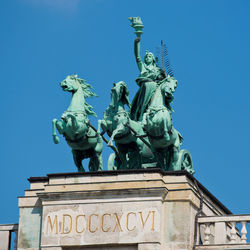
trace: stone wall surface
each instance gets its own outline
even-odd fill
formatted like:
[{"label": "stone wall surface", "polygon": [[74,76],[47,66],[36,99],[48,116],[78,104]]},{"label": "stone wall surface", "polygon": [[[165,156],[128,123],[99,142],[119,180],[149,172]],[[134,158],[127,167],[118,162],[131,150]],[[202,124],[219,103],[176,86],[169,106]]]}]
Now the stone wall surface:
[{"label": "stone wall surface", "polygon": [[86,173],[51,174],[46,177],[30,177],[31,188],[25,192],[25,196],[19,198],[20,214],[18,244],[19,249],[52,249],[56,250],[71,249],[94,249],[115,249],[119,250],[128,249],[148,250],[175,249],[192,249],[194,240],[195,217],[200,205],[200,198],[197,186],[204,197],[203,215],[219,215],[231,213],[225,207],[200,184],[195,187],[195,179],[186,172],[163,172],[158,169],[146,169],[139,171],[110,171]]},{"label": "stone wall surface", "polygon": [[[17,240],[18,224],[0,224],[0,250],[9,250],[14,248],[15,250],[17,246]],[[15,244],[10,244],[13,243]]]},{"label": "stone wall surface", "polygon": [[9,238],[10,232],[8,231],[0,231],[0,244],[1,242],[0,246],[0,250],[8,250],[9,248],[9,243],[10,245]]}]

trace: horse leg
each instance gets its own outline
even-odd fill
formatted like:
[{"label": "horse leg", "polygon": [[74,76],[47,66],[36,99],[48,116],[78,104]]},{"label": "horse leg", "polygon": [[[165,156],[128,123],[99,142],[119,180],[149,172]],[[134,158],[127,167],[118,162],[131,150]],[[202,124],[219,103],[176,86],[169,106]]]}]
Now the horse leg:
[{"label": "horse leg", "polygon": [[117,144],[117,148],[119,153],[119,159],[121,162],[120,169],[128,169],[128,164],[127,157],[126,157],[128,152],[127,148],[124,144],[123,146],[119,144]]},{"label": "horse leg", "polygon": [[157,167],[162,168],[160,169],[165,170],[166,166],[165,168],[164,159],[165,159],[164,154],[162,151],[163,150],[157,150],[157,149],[153,152],[155,157],[157,161]]},{"label": "horse leg", "polygon": [[96,153],[96,155],[90,158],[90,160],[89,167],[90,171],[102,171],[103,169],[103,164],[102,155],[98,153]]},{"label": "horse leg", "polygon": [[90,157],[89,164],[89,171],[101,171],[103,170],[102,155],[100,153],[94,152],[92,156]]},{"label": "horse leg", "polygon": [[142,168],[142,146],[138,146],[138,164],[139,168]]},{"label": "horse leg", "polygon": [[78,172],[85,172],[85,171],[82,165],[82,159],[83,159],[80,151],[78,150],[76,150],[72,149],[73,159],[75,164],[78,169]]},{"label": "horse leg", "polygon": [[136,169],[141,168],[142,168],[142,151],[143,145],[140,139],[137,138],[136,141],[136,150],[135,150],[137,162],[137,166],[135,166]]},{"label": "horse leg", "polygon": [[165,149],[165,153],[166,167],[166,171],[171,171],[175,170],[173,168],[173,146],[171,145]]},{"label": "horse leg", "polygon": [[94,148],[95,152],[101,154],[103,149],[103,140],[100,134],[97,136],[97,142]]},{"label": "horse leg", "polygon": [[170,170],[174,171],[181,170],[181,165],[178,164],[179,156],[179,152],[180,152],[179,148],[178,148],[173,145],[172,147],[171,156],[171,163],[170,168],[171,168]]},{"label": "horse leg", "polygon": [[96,155],[98,163],[98,167],[97,171],[102,171],[103,169],[103,165],[102,154],[101,153],[97,153]]},{"label": "horse leg", "polygon": [[88,167],[90,172],[95,171],[95,166],[96,168],[95,163],[95,162],[93,158],[95,157],[91,156],[89,160],[89,162]]},{"label": "horse leg", "polygon": [[97,142],[94,149],[95,153],[94,151],[93,164],[93,166],[95,170],[95,171],[99,171],[103,170],[102,152],[103,148],[103,138],[102,140],[100,133],[97,138]]},{"label": "horse leg", "polygon": [[[98,120],[98,126],[97,131],[97,135],[100,135],[101,126],[102,128],[105,127],[106,129],[106,122],[103,120]],[[103,130],[106,131],[106,130],[107,129]]]},{"label": "horse leg", "polygon": [[170,165],[171,170],[181,170],[179,165],[178,167],[177,164],[179,157],[180,147],[181,143],[180,138],[177,131],[174,128],[173,131],[172,137],[175,137],[173,144],[171,146],[171,152],[170,156],[171,160]]},{"label": "horse leg", "polygon": [[53,122],[54,123],[55,121],[55,125],[57,129],[60,134],[63,134],[65,130],[66,124],[63,120],[58,120],[54,119]]},{"label": "horse leg", "polygon": [[164,117],[163,120],[163,124],[164,134],[164,138],[168,141],[170,141],[170,137],[168,128],[167,123],[167,117]]},{"label": "horse leg", "polygon": [[108,147],[109,145],[110,147],[113,146],[113,141],[116,135],[121,132],[124,131],[124,126],[121,122],[117,127],[112,133],[112,134],[108,143]]},{"label": "horse leg", "polygon": [[176,165],[177,161],[179,157],[179,149],[177,147],[173,146],[173,165]]},{"label": "horse leg", "polygon": [[79,129],[80,128],[80,124],[79,126],[76,116],[71,114],[66,115],[71,118],[72,126],[72,130],[75,131]]},{"label": "horse leg", "polygon": [[60,140],[56,133],[56,126],[58,122],[58,120],[57,119],[53,119],[52,124],[52,134],[54,143],[57,144],[61,141]]},{"label": "horse leg", "polygon": [[142,151],[143,145],[139,138],[135,138],[135,140],[131,142],[128,146],[129,150],[128,151],[128,165],[129,169],[138,169],[142,168]]},{"label": "horse leg", "polygon": [[168,157],[167,158],[167,170],[169,171],[182,170],[180,169],[176,169],[178,168],[177,166],[177,162],[179,158],[179,148],[178,148],[173,145],[172,145],[168,147],[167,152]]}]

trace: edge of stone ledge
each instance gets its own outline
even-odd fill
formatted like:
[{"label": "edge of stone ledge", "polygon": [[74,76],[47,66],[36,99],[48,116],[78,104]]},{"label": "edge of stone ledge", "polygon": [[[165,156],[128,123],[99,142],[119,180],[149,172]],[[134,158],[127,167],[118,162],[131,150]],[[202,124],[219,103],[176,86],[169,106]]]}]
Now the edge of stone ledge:
[{"label": "edge of stone ledge", "polygon": [[43,176],[41,177],[31,177],[27,179],[30,183],[33,182],[31,183],[35,182],[48,181],[49,179],[49,177],[47,176]]},{"label": "edge of stone ledge", "polygon": [[105,176],[125,174],[149,173],[159,173],[163,175],[167,175],[176,176],[184,175],[186,176],[194,182],[195,181],[196,181],[199,188],[216,203],[224,210],[226,214],[232,214],[232,212],[224,205],[211,193],[192,175],[188,172],[184,170],[178,171],[163,171],[162,169],[158,168],[149,168],[145,169],[140,169],[118,170],[107,170],[103,171],[83,172],[77,172],[59,173],[55,173],[47,174],[47,176],[37,177],[31,177],[27,180],[31,183],[44,181],[48,181],[50,177],[67,177],[72,176],[70,177],[85,176]]},{"label": "edge of stone ledge", "polygon": [[183,174],[193,177],[193,176],[186,171],[163,171],[162,169],[158,168],[146,168],[144,169],[136,169],[116,170],[107,170],[103,171],[83,172],[79,172],[59,173],[55,173],[47,174],[48,177],[52,177],[75,176],[99,176],[114,175],[127,174],[146,173],[160,173],[163,175],[183,175]]}]

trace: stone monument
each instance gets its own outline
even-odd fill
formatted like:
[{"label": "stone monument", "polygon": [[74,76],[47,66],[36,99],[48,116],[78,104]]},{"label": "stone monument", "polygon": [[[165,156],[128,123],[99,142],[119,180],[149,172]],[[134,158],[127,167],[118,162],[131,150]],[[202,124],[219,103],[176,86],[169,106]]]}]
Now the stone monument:
[{"label": "stone monument", "polygon": [[[136,81],[139,88],[131,104],[129,100],[129,91],[124,81],[117,82],[112,86],[110,104],[105,111],[102,119],[99,119],[97,129],[90,123],[88,115],[97,115],[85,99],[95,95],[88,83],[76,75],[69,75],[59,84],[64,91],[72,93],[71,104],[62,115],[60,120],[53,119],[53,139],[56,144],[60,142],[56,130],[65,137],[66,142],[70,146],[78,172],[49,174],[43,177],[29,177],[30,187],[19,199],[19,225],[0,225],[1,250],[9,250],[11,232],[18,232],[17,249],[23,250],[157,250],[248,249],[246,224],[250,221],[250,215],[234,215],[193,177],[194,172],[191,154],[186,150],[180,148],[183,138],[173,125],[171,104],[177,83],[166,57],[166,47],[161,42],[161,68],[152,52],[146,51],[143,63],[140,54],[140,45],[144,27],[140,17],[129,18],[135,31],[134,51],[137,65],[140,73]],[[103,171],[102,152],[104,142],[114,150],[108,161],[108,171]],[[85,172],[81,161],[89,157],[89,171]],[[237,222],[242,224],[241,231],[236,227]],[[108,140],[104,137],[105,133],[109,136]]]},{"label": "stone monument", "polygon": [[[19,198],[20,216],[18,238],[18,249],[63,250],[67,249],[108,250],[158,250],[173,249],[177,250],[192,249],[195,243],[200,239],[204,240],[204,231],[202,227],[201,233],[194,231],[198,224],[196,217],[198,212],[205,216],[219,216],[231,213],[191,175],[185,171],[165,171],[156,168],[146,169],[109,171],[78,173],[50,174],[45,177],[33,177],[29,178],[30,188],[25,191],[25,196]],[[209,239],[214,241],[214,236]],[[200,209],[202,203],[202,213]]]}]

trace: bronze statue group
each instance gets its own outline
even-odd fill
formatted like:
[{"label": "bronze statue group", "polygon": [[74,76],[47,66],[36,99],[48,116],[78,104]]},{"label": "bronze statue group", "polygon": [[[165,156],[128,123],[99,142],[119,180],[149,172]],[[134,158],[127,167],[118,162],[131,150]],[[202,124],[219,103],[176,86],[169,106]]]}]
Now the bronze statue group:
[{"label": "bronze statue group", "polygon": [[[143,62],[140,56],[140,38],[142,33],[143,25],[140,17],[129,18],[131,22],[131,26],[135,29],[136,38],[134,42],[134,47],[136,62],[140,72],[139,76],[136,80],[139,88],[131,104],[128,97],[129,93],[126,83],[122,81],[115,83],[111,91],[111,97],[110,104],[104,113],[103,119],[98,121],[98,129],[91,125],[88,116],[91,115],[96,115],[89,104],[84,99],[95,95],[91,90],[91,86],[75,75],[68,76],[60,84],[63,90],[73,93],[70,105],[66,111],[62,115],[60,120],[53,119],[53,139],[55,143],[59,143],[59,139],[56,134],[56,130],[65,137],[68,144],[72,149],[73,158],[79,172],[83,172],[82,160],[89,157],[89,171],[97,171],[103,169],[102,156],[102,151],[104,142],[113,149],[114,153],[110,155],[108,162],[108,170],[134,169],[158,167],[165,171],[172,171],[185,170],[192,174],[194,173],[191,154],[186,150],[180,148],[183,139],[179,132],[174,128],[171,115],[172,111],[170,104],[172,102],[174,92],[177,86],[177,81],[170,72],[166,72],[164,65],[162,67],[157,66],[155,57],[153,53],[146,51]],[[107,133],[110,139],[106,140],[103,133]]]}]

